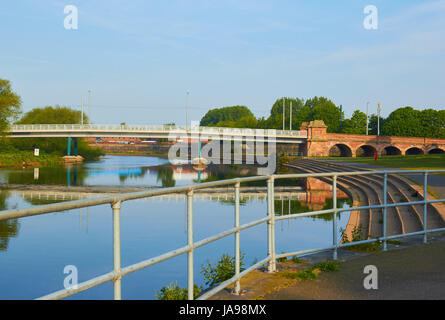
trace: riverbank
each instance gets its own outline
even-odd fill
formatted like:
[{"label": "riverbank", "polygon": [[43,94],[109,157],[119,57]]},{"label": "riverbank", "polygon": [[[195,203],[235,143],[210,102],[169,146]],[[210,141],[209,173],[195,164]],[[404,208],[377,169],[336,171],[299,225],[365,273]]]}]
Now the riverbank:
[{"label": "riverbank", "polygon": [[15,151],[13,152],[4,152],[0,153],[0,168],[15,167],[32,167],[44,165],[56,165],[64,163],[63,158],[57,155],[49,154],[44,154],[42,152],[39,156],[35,156],[32,151]]}]

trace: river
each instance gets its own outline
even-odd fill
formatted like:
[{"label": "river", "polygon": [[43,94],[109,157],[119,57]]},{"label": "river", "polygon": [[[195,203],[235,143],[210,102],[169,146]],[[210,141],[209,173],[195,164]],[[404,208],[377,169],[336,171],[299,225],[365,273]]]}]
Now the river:
[{"label": "river", "polygon": [[[75,265],[78,271],[78,280],[81,282],[111,271],[113,266],[112,215],[109,204],[94,207],[4,221],[0,221],[0,299],[33,299],[64,288],[64,266]],[[156,157],[128,156],[106,156],[102,160],[69,167],[44,167],[32,169],[0,169],[0,184],[35,185],[37,190],[0,190],[0,210],[18,209],[62,201],[56,189],[60,186],[95,186],[170,187],[257,174],[257,168],[249,165],[227,165],[209,166],[206,170],[197,171],[190,165],[170,165],[168,160]],[[185,202],[184,196],[165,196],[124,202],[121,206],[121,265],[127,266],[185,245],[187,240]],[[186,287],[187,257],[183,255],[126,276],[122,279],[122,299],[155,299],[156,291],[174,281],[182,287]],[[332,241],[332,216],[315,218],[310,217],[276,222],[276,253],[330,246]],[[194,240],[200,240],[233,227],[233,198],[231,193],[197,195],[194,201]],[[292,192],[275,192],[275,207],[277,215],[332,208],[332,195],[326,186],[306,191],[306,181],[288,181],[282,183],[293,186]],[[241,232],[241,250],[245,255],[244,262],[247,267],[267,256],[267,226],[263,224]],[[195,250],[195,283],[205,286],[201,266],[208,262],[215,263],[223,253],[233,254],[234,236],[230,236]],[[265,194],[257,193],[242,195],[240,214],[241,224],[264,217],[267,213]],[[113,299],[113,283],[107,283],[73,296],[67,299]],[[350,215],[346,211],[338,217],[338,228],[345,228]],[[94,196],[70,192],[65,200]],[[349,206],[349,201],[339,193],[338,207]],[[38,186],[54,186],[55,192],[40,192]]]}]

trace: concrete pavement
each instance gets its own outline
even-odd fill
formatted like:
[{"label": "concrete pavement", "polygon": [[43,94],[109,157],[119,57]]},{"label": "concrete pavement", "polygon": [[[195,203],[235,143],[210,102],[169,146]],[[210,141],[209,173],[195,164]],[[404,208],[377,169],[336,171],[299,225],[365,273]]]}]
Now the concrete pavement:
[{"label": "concrete pavement", "polygon": [[[421,237],[400,240],[405,244],[398,248],[394,248],[385,252],[382,251],[345,260],[340,266],[338,271],[320,273],[318,279],[310,281],[299,281],[290,286],[265,295],[265,299],[293,300],[304,299],[374,299],[378,300],[395,299],[445,299],[445,237],[442,235],[431,239],[431,244],[421,245]],[[378,270],[378,290],[365,290],[363,280],[368,275],[363,272],[366,265],[375,265]]]}]

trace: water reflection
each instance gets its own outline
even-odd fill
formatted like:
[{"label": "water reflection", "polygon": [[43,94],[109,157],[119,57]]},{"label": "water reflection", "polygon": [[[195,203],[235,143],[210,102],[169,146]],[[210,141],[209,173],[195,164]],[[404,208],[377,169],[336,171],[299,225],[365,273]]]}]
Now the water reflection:
[{"label": "water reflection", "polygon": [[165,159],[154,157],[142,157],[108,156],[96,162],[35,168],[11,169],[0,169],[0,183],[15,185],[32,185],[95,186],[112,186],[167,187],[227,179],[238,177],[256,175],[258,168],[248,165],[210,165],[206,168],[195,168],[190,164],[184,164],[172,165]]},{"label": "water reflection", "polygon": [[[6,220],[0,221],[0,251],[4,251],[8,249],[8,246],[10,238],[18,236],[19,227],[20,225],[18,219],[10,219]],[[0,211],[7,209],[7,199],[9,196],[9,192],[1,190],[0,193]]]},{"label": "water reflection", "polygon": [[[109,271],[112,260],[112,228],[111,209],[109,205],[93,207],[0,222],[0,286],[9,290],[0,290],[0,299],[30,299],[61,289],[63,284],[63,265],[74,264],[82,271],[80,282]],[[195,170],[190,164],[170,165],[165,159],[141,157],[110,157],[95,163],[87,163],[77,166],[40,169],[37,175],[34,170],[0,170],[0,182],[15,184],[47,184],[55,187],[45,187],[45,192],[40,188],[28,188],[24,190],[0,192],[0,210],[28,208],[32,206],[95,197],[97,193],[71,192],[74,188],[59,188],[68,185],[105,185],[152,186],[169,187],[244,176],[257,175],[257,167],[241,165],[208,166],[205,170]],[[129,265],[183,246],[186,242],[186,218],[184,193],[123,202],[122,207],[121,229],[122,243],[122,265]],[[234,193],[233,186],[194,192],[195,240],[200,240],[233,227],[233,215]],[[332,208],[332,188],[318,180],[276,180],[275,199],[275,215],[283,215]],[[333,219],[330,215],[323,218],[303,218],[279,222],[277,226],[277,252],[287,252],[331,245],[331,224],[323,220]],[[125,277],[124,296],[129,299],[154,299],[154,290],[176,280],[183,287],[186,282],[184,268],[186,257],[181,257]],[[242,224],[267,216],[267,189],[264,181],[241,185],[241,201],[240,219]],[[242,231],[242,249],[250,262],[267,254],[266,225]],[[233,238],[227,237],[196,251],[196,266],[200,265],[209,259],[213,261],[233,246]],[[111,298],[109,287],[101,286],[75,296],[75,299],[92,299]],[[338,207],[343,207],[348,200],[345,194],[338,190]],[[349,216],[345,213],[339,217],[339,228],[345,228]],[[201,285],[203,280],[197,273],[196,282]],[[34,264],[31,272],[27,260]]]}]

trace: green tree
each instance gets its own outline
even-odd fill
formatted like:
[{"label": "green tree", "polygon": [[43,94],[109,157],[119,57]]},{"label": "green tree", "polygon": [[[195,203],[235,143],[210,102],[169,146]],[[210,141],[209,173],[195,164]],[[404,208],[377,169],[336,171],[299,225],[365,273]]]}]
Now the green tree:
[{"label": "green tree", "polygon": [[[371,114],[369,117],[369,134],[372,135],[377,135],[378,131],[378,116],[375,114]],[[380,135],[384,135],[384,132],[382,131],[382,127],[384,124],[386,120],[384,117],[380,117]]]},{"label": "green tree", "polygon": [[245,106],[228,106],[230,107],[215,108],[208,111],[201,120],[200,123],[201,126],[216,126],[219,122],[226,121],[236,121],[244,117],[254,117],[253,113]]},{"label": "green tree", "polygon": [[355,110],[351,118],[352,119],[345,119],[343,123],[343,128],[342,132],[344,133],[355,134],[365,134],[366,132],[366,114],[362,112],[359,110]]},{"label": "green tree", "polygon": [[306,101],[305,105],[310,108],[311,111],[308,120],[323,120],[327,127],[327,132],[339,132],[340,128],[340,108],[335,105],[332,101],[324,97],[315,97]]},{"label": "green tree", "polygon": [[310,109],[305,105],[303,100],[298,98],[294,99],[294,98],[283,97],[276,100],[271,109],[270,117],[265,121],[265,129],[283,129],[283,101],[284,99],[285,117],[285,128],[287,131],[290,127],[289,123],[290,121],[290,106],[292,105],[292,130],[298,130],[301,125],[301,123],[308,120],[310,113]]},{"label": "green tree", "polygon": [[420,118],[422,133],[421,137],[436,138],[444,138],[444,120],[445,110],[438,111],[433,109],[425,109],[420,112]]},{"label": "green tree", "polygon": [[[56,105],[55,107],[35,108],[25,114],[16,124],[77,124],[81,123],[81,112],[67,107],[63,107]],[[29,138],[25,139],[11,139],[11,143],[17,148],[21,150],[32,150],[36,147],[47,153],[54,153],[60,155],[66,154],[66,149],[67,143],[66,138]],[[91,148],[85,140],[79,138],[78,143],[78,153],[88,160],[96,158],[104,154],[102,150],[98,148]],[[88,119],[84,114],[84,123],[88,123]]]},{"label": "green tree", "polygon": [[422,126],[422,113],[418,110],[416,110],[409,106],[405,107],[399,108],[392,112],[384,122],[383,126],[381,126],[383,134],[387,136],[401,136],[416,137],[420,137],[424,136],[425,131]]},{"label": "green tree", "polygon": [[20,113],[21,103],[21,97],[12,91],[10,81],[4,79],[0,79],[0,134],[4,135],[9,126],[12,121],[16,119]]}]

